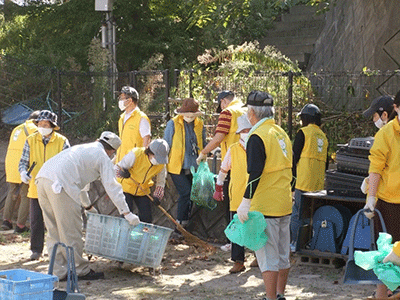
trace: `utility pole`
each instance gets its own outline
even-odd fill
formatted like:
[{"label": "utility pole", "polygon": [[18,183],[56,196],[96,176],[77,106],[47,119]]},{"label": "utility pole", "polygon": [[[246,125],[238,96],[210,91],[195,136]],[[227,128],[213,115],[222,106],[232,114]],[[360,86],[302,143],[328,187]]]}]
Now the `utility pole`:
[{"label": "utility pole", "polygon": [[[113,99],[115,99],[116,82],[117,78],[116,51],[116,25],[114,21],[112,12],[113,0],[95,0],[95,11],[100,11],[105,12],[105,20],[104,20],[101,28],[102,38],[101,44],[103,48],[107,48],[110,52],[109,67],[110,75],[109,80],[110,84],[110,88]],[[105,109],[105,98],[103,101],[103,109]]]}]

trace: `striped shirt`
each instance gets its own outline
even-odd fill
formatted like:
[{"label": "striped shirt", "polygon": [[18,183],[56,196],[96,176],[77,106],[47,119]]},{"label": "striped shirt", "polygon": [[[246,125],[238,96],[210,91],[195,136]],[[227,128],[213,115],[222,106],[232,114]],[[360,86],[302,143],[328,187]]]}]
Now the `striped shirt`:
[{"label": "striped shirt", "polygon": [[221,133],[225,134],[225,135],[229,133],[231,125],[232,114],[228,110],[224,110],[220,113],[219,117],[218,122],[215,133]]}]

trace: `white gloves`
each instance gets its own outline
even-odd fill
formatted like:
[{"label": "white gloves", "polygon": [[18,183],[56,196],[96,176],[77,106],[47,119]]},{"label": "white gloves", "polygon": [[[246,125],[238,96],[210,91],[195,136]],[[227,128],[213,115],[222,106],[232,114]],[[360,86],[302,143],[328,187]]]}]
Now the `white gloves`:
[{"label": "white gloves", "polygon": [[139,224],[140,222],[140,220],[138,216],[130,212],[126,215],[124,217],[129,223],[131,225],[135,226]]},{"label": "white gloves", "polygon": [[395,265],[400,266],[400,257],[393,252],[393,250],[383,259],[383,263],[391,262],[392,263]]},{"label": "white gloves", "polygon": [[362,192],[362,193],[367,194],[369,186],[369,177],[368,177],[364,178],[364,179],[360,188]]},{"label": "white gloves", "polygon": [[28,184],[29,184],[29,182],[32,178],[31,176],[27,174],[27,171],[22,171],[20,174],[21,180],[23,183]]},{"label": "white gloves", "polygon": [[246,198],[243,198],[242,201],[237,210],[237,214],[239,219],[241,223],[243,223],[248,220],[248,214],[251,204],[251,200]]},{"label": "white gloves", "polygon": [[154,191],[153,196],[157,197],[160,200],[162,200],[164,196],[164,187],[160,186],[156,186],[156,187]]},{"label": "white gloves", "polygon": [[374,216],[374,210],[376,202],[376,200],[375,196],[368,196],[366,202],[366,206],[365,204],[364,209],[368,209],[372,212],[364,212],[365,216],[370,219]]},{"label": "white gloves", "polygon": [[196,158],[196,163],[199,165],[201,161],[207,160],[206,159],[206,155],[201,152],[200,153],[197,159]]}]

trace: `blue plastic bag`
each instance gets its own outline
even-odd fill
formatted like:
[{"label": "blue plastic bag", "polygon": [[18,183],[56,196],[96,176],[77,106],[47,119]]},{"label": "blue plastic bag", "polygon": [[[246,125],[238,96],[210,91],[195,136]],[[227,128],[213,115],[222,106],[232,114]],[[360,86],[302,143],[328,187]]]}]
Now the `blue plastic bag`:
[{"label": "blue plastic bag", "polygon": [[355,251],[354,256],[355,264],[364,269],[365,270],[373,270],[379,280],[384,284],[393,292],[400,284],[400,267],[392,264],[391,262],[385,263],[382,262],[385,257],[390,253],[393,247],[392,240],[392,236],[389,234],[380,232],[377,242],[378,250],[372,251]]},{"label": "blue plastic bag", "polygon": [[267,226],[264,217],[262,213],[257,211],[252,211],[248,213],[249,218],[246,222],[242,223],[239,221],[237,214],[235,214],[232,220],[228,225],[224,232],[229,240],[234,243],[247,248],[251,250],[256,251],[263,247],[266,243],[268,239],[265,230]]},{"label": "blue plastic bag", "polygon": [[195,173],[194,167],[191,167],[191,171],[193,176],[191,192],[190,200],[194,202],[196,205],[208,208],[211,210],[215,209],[217,207],[217,203],[215,199],[213,199],[213,195],[215,191],[215,183],[214,178],[215,176],[210,170],[207,162],[201,161],[196,172]]}]

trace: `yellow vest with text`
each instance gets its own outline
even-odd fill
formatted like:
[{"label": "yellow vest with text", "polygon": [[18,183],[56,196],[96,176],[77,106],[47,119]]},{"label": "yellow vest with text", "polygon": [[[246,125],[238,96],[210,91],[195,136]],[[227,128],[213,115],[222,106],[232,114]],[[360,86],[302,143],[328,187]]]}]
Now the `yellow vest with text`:
[{"label": "yellow vest with text", "polygon": [[[183,116],[179,115],[173,118],[174,126],[174,133],[172,141],[172,144],[169,155],[169,162],[167,166],[168,173],[176,174],[180,174],[182,167],[184,159],[185,149],[185,132]],[[197,140],[197,144],[200,152],[203,148],[203,138],[202,134],[203,130],[203,121],[197,117],[194,121],[194,130]]]},{"label": "yellow vest with text", "polygon": [[22,155],[23,148],[26,140],[28,136],[37,130],[36,126],[33,122],[33,120],[28,120],[22,124],[21,124],[14,128],[11,134],[7,150],[5,161],[6,181],[12,183],[21,183],[21,178],[18,169],[19,162]]},{"label": "yellow vest with text", "polygon": [[282,128],[275,124],[275,120],[267,119],[257,128],[254,131],[251,135],[258,135],[263,142],[266,154],[266,162],[256,190],[252,198],[251,203],[250,211],[258,211],[267,216],[279,217],[291,214],[292,210],[291,182],[292,176],[292,146],[289,138]]},{"label": "yellow vest with text", "polygon": [[121,144],[117,151],[115,164],[117,163],[122,160],[122,159],[128,152],[134,148],[139,147],[143,147],[143,139],[140,134],[140,122],[141,118],[147,119],[150,123],[149,119],[146,114],[137,108],[137,109],[133,111],[131,115],[128,119],[124,125],[125,112],[121,115],[118,123],[119,135],[122,143]]},{"label": "yellow vest with text", "polygon": [[47,160],[59,153],[63,150],[63,147],[66,140],[66,137],[53,131],[51,138],[46,146],[43,143],[41,134],[37,132],[34,133],[27,138],[30,148],[30,156],[29,160],[31,165],[34,161],[37,163],[30,174],[32,178],[29,183],[28,198],[38,198],[37,189],[35,182],[35,178],[40,169]]},{"label": "yellow vest with text", "polygon": [[300,158],[297,164],[297,170],[296,189],[309,192],[323,190],[324,186],[325,171],[328,146],[328,141],[323,131],[316,124],[310,124],[307,126],[302,128],[305,138],[304,146],[301,153]]},{"label": "yellow vest with text", "polygon": [[225,111],[226,110],[230,112],[232,116],[231,121],[230,128],[228,133],[221,142],[220,146],[221,148],[221,159],[223,160],[226,154],[228,148],[233,144],[239,141],[240,137],[240,135],[236,132],[238,128],[237,119],[239,117],[243,114],[244,114],[246,110],[245,109],[242,102],[238,99],[234,99],[224,110]]},{"label": "yellow vest with text", "polygon": [[242,200],[246,189],[246,185],[248,181],[247,164],[246,156],[246,152],[242,145],[238,142],[233,144],[230,148],[231,158],[231,176],[229,184],[230,210],[231,211],[236,211]]},{"label": "yellow vest with text", "polygon": [[147,155],[145,153],[145,147],[131,149],[135,156],[135,161],[133,166],[129,170],[131,176],[136,182],[140,184],[141,188],[132,180],[128,178],[123,179],[122,182],[123,191],[130,194],[138,196],[142,196],[150,193],[150,187],[154,185],[152,178],[159,173],[160,173],[164,166],[163,164],[159,165],[152,165],[149,160]]}]

